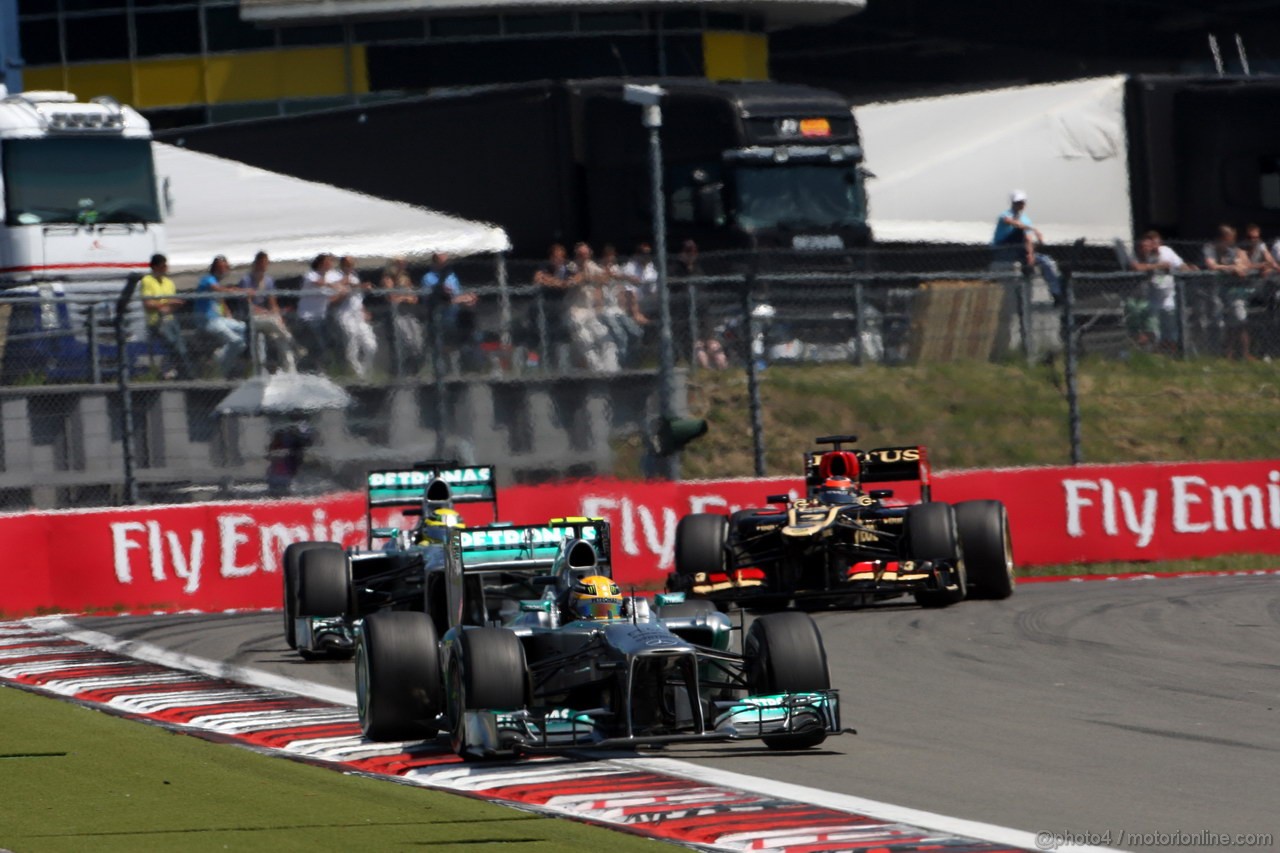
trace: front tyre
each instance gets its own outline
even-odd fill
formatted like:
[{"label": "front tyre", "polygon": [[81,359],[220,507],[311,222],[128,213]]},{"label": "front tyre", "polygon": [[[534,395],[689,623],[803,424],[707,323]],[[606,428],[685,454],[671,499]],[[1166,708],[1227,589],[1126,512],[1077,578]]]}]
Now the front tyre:
[{"label": "front tyre", "polygon": [[697,513],[682,517],[676,528],[674,563],[676,573],[686,579],[704,573],[727,572],[726,547],[729,529],[728,519],[724,516],[710,513]]},{"label": "front tyre", "polygon": [[468,711],[514,711],[526,706],[527,669],[523,647],[515,633],[507,629],[483,627],[464,630],[459,633],[449,666],[447,690],[448,715],[451,725],[451,745],[456,754],[468,760],[487,757],[493,752],[503,749],[501,744],[471,743],[467,732],[466,717]]},{"label": "front tyre", "polygon": [[431,739],[437,735],[436,717],[442,712],[444,699],[439,668],[438,638],[432,620],[424,613],[408,611],[381,611],[364,619],[356,644],[357,709],[364,736],[374,741]]},{"label": "front tyre", "polygon": [[282,562],[283,590],[283,611],[285,641],[291,649],[297,649],[296,628],[296,620],[298,613],[298,603],[297,598],[299,565],[303,554],[315,550],[330,550],[343,551],[340,544],[332,542],[307,541],[289,544],[285,549]]},{"label": "front tyre", "polygon": [[976,500],[956,504],[954,508],[960,537],[971,584],[969,596],[978,599],[1004,599],[1012,596],[1016,582],[1010,531],[1006,509],[999,500]]},{"label": "front tyre", "polygon": [[[762,615],[753,622],[744,641],[747,685],[754,695],[818,692],[829,689],[830,681],[825,649],[816,625],[807,614],[792,611]],[[824,727],[809,731],[765,736],[762,741],[771,749],[798,749],[814,747],[825,741],[827,733]]]},{"label": "front tyre", "polygon": [[920,591],[914,594],[915,599],[922,607],[946,607],[964,600],[967,594],[967,574],[953,507],[944,503],[929,503],[909,506],[905,520],[907,559],[917,562],[929,561],[948,565],[949,583],[941,589]]}]

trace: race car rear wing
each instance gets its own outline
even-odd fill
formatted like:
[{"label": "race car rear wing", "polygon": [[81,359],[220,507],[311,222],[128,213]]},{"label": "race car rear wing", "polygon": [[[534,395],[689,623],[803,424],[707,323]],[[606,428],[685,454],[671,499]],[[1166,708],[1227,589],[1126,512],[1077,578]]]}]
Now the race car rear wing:
[{"label": "race car rear wing", "polygon": [[374,539],[396,537],[399,528],[374,527],[372,515],[375,508],[407,508],[406,515],[415,514],[410,508],[416,509],[419,515],[428,503],[440,506],[486,502],[491,504],[495,522],[498,516],[496,481],[493,466],[458,466],[451,460],[431,460],[418,463],[408,469],[385,469],[369,471],[366,477],[366,525],[370,532],[369,545],[372,549]]},{"label": "race car rear wing", "polygon": [[461,624],[466,610],[465,596],[478,594],[479,587],[465,582],[468,577],[497,572],[538,574],[557,576],[587,569],[593,574],[611,575],[609,525],[602,519],[567,518],[553,520],[544,525],[449,528],[446,541],[445,577],[451,626]]},{"label": "race car rear wing", "polygon": [[852,453],[856,455],[859,472],[857,479],[863,484],[902,482],[920,482],[921,501],[928,502],[931,498],[930,468],[925,446],[900,446],[869,450],[845,451],[810,451],[805,456],[806,486],[811,492],[822,485],[824,478],[822,467],[823,458],[829,454]]}]

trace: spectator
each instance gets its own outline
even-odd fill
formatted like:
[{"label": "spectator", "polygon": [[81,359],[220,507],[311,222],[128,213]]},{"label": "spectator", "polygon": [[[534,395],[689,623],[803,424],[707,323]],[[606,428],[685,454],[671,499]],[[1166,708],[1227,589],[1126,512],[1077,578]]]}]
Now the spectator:
[{"label": "spectator", "polygon": [[149,334],[166,342],[177,364],[176,368],[171,367],[165,373],[165,378],[191,379],[193,374],[178,319],[175,313],[184,303],[176,297],[176,285],[167,275],[168,268],[167,259],[163,254],[154,254],[149,261],[150,272],[139,281],[139,292],[143,300]]},{"label": "spectator", "polygon": [[267,361],[266,342],[271,343],[276,363],[281,365],[289,372],[296,372],[295,340],[287,328],[278,301],[273,277],[267,272],[270,260],[266,251],[257,251],[250,269],[240,281],[238,287],[240,291],[248,294],[249,320],[253,333],[256,337],[257,356],[260,364]]},{"label": "spectator", "polygon": [[614,247],[607,244],[603,250],[600,264],[605,276],[602,286],[603,302],[601,316],[616,346],[620,365],[626,365],[630,363],[643,336],[643,324],[648,321],[639,312],[635,285],[626,278]]},{"label": "spectator", "polygon": [[441,344],[452,351],[459,352],[463,368],[474,369],[477,361],[474,308],[477,302],[476,294],[464,292],[456,272],[449,265],[449,256],[445,253],[433,253],[431,260],[431,266],[423,276],[422,284],[432,323],[439,323]]},{"label": "spectator", "polygon": [[1027,269],[1035,268],[1040,271],[1055,303],[1062,299],[1061,277],[1056,262],[1049,256],[1035,251],[1036,243],[1043,244],[1044,238],[1025,212],[1027,201],[1026,193],[1021,190],[1014,190],[1010,196],[1010,208],[1001,215],[996,224],[992,242],[997,262],[1024,263]]},{"label": "spectator", "polygon": [[418,293],[407,270],[406,258],[396,257],[389,262],[382,272],[381,285],[391,310],[392,333],[397,346],[398,372],[414,374],[420,368],[425,352],[425,341],[423,325],[416,312],[419,301]]},{"label": "spectator", "polygon": [[703,272],[699,259],[699,252],[696,242],[691,239],[686,239],[682,244],[681,250],[672,267],[672,275],[681,277],[688,276],[701,276]]},{"label": "spectator", "polygon": [[603,309],[603,284],[607,277],[602,267],[593,260],[590,245],[580,241],[574,248],[574,260],[568,264],[570,286],[566,300],[569,331],[579,359],[590,371],[611,373],[619,371],[618,347],[601,317]]},{"label": "spectator", "polygon": [[321,253],[312,260],[310,269],[304,276],[295,314],[297,324],[295,334],[302,348],[301,355],[305,357],[303,368],[323,370],[328,360],[328,313],[331,304],[341,297],[340,284],[343,275],[334,268],[334,257],[328,253]]},{"label": "spectator", "polygon": [[[540,322],[538,314],[540,305],[546,321],[546,341],[538,340],[538,346],[554,347],[566,329],[564,305],[566,295],[571,287],[570,279],[572,275],[564,246],[557,243],[549,246],[548,259],[534,272],[533,283],[541,288],[539,303],[534,304],[530,323],[536,329]],[[542,357],[547,358],[550,353],[543,353]]]},{"label": "spectator", "polygon": [[[205,333],[218,340],[221,345],[218,352],[219,368],[222,376],[228,379],[238,367],[238,360],[246,349],[246,324],[233,318],[226,302],[209,298],[198,298],[195,302],[194,310],[199,328]],[[199,280],[196,293],[237,293],[238,288],[220,283],[229,271],[229,263],[223,255],[217,255],[211,263],[209,272]]]},{"label": "spectator", "polygon": [[[1258,287],[1251,283],[1248,287],[1227,288],[1228,356],[1234,344],[1242,359],[1252,360],[1248,325],[1248,306],[1258,292]],[[1251,223],[1244,228],[1245,238],[1240,243],[1250,274],[1259,277],[1259,283],[1264,285],[1264,295],[1269,297],[1275,286],[1275,275],[1280,272],[1280,265],[1265,245],[1258,225]]]},{"label": "spectator", "polygon": [[358,378],[365,379],[370,373],[377,350],[377,339],[371,323],[371,316],[364,304],[365,293],[370,289],[370,284],[361,280],[355,266],[355,259],[351,256],[344,256],[341,260],[337,295],[333,303],[334,316],[344,340],[344,349],[347,365]]},{"label": "spectator", "polygon": [[1248,257],[1237,245],[1237,232],[1232,226],[1224,224],[1218,227],[1214,241],[1204,244],[1203,251],[1206,269],[1220,274],[1214,279],[1195,289],[1191,307],[1192,323],[1211,342],[1218,332],[1223,334],[1222,349],[1226,357],[1242,359],[1248,355],[1247,302],[1252,290],[1246,279],[1251,273]]},{"label": "spectator", "polygon": [[285,497],[292,493],[293,483],[303,463],[306,451],[314,442],[314,435],[304,413],[292,413],[288,421],[273,429],[267,453],[268,465],[266,476],[269,497]]},{"label": "spectator", "polygon": [[658,317],[658,276],[650,245],[646,243],[641,243],[636,246],[635,253],[623,268],[623,274],[634,287],[637,300],[636,313],[646,318],[641,324],[648,324],[648,318]]},{"label": "spectator", "polygon": [[719,336],[708,321],[704,320],[699,324],[702,328],[702,333],[694,343],[694,356],[696,365],[701,368],[706,369],[722,370],[728,368],[728,358]]},{"label": "spectator", "polygon": [[1143,234],[1137,245],[1136,257],[1130,263],[1132,270],[1152,273],[1148,286],[1148,322],[1144,327],[1148,334],[1154,333],[1161,348],[1170,351],[1176,350],[1181,337],[1179,323],[1176,292],[1176,282],[1172,273],[1193,270],[1176,252],[1162,243],[1162,238],[1158,231],[1152,230]]}]

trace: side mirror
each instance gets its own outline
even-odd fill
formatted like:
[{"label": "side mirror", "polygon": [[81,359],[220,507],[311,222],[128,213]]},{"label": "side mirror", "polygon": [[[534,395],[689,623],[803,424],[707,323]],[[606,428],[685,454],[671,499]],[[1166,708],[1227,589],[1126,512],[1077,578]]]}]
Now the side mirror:
[{"label": "side mirror", "polygon": [[892,497],[894,494],[894,490],[890,489],[874,489],[869,492],[870,497],[877,500],[880,500]]},{"label": "side mirror", "polygon": [[766,501],[768,503],[780,503],[787,504],[790,500],[790,494],[779,494],[767,496]]},{"label": "side mirror", "polygon": [[421,508],[410,508],[402,511],[402,517],[420,517],[424,514]]},{"label": "side mirror", "polygon": [[530,584],[534,586],[552,586],[556,584],[557,580],[556,576],[552,575],[544,575],[540,576],[535,576],[530,579]]}]

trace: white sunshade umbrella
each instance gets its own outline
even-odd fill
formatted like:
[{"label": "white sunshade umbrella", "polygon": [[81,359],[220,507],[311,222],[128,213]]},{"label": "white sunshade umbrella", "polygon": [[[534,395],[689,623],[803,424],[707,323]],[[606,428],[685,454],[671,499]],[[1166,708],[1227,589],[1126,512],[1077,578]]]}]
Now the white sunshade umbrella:
[{"label": "white sunshade umbrella", "polygon": [[347,392],[327,377],[315,374],[279,372],[248,379],[227,395],[214,410],[220,415],[270,415],[346,408],[354,401]]}]

